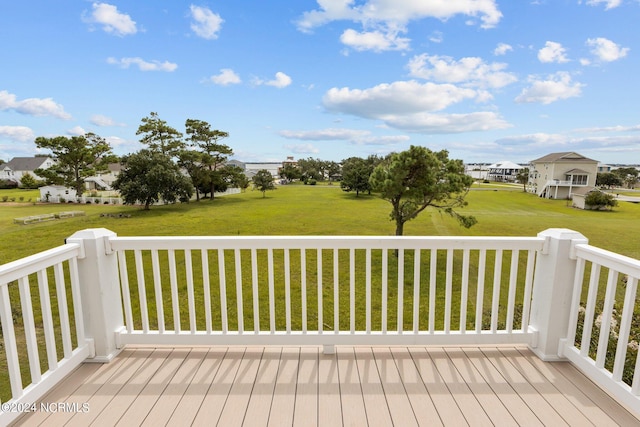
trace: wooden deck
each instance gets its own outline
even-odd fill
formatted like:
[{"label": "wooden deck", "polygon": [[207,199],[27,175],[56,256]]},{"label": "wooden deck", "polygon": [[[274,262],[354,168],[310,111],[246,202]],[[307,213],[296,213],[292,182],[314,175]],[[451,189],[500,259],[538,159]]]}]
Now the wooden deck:
[{"label": "wooden deck", "polygon": [[110,364],[83,364],[41,400],[50,407],[49,412],[39,411],[19,419],[17,425],[135,426],[140,425],[163,426],[202,425],[237,426],[323,426],[500,425],[580,425],[640,425],[639,421],[568,363],[544,363],[525,348],[511,347],[390,347],[337,347],[336,355],[325,355],[316,347],[263,347],[127,348]]}]

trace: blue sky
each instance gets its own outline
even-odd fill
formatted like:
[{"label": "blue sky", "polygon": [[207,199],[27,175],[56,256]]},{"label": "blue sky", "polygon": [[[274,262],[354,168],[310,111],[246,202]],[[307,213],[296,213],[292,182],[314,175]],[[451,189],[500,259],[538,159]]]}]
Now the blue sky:
[{"label": "blue sky", "polygon": [[119,155],[141,149],[136,132],[141,119],[153,111],[182,133],[186,119],[199,119],[231,134],[226,142],[234,151],[234,158],[244,161],[279,161],[288,156],[333,160],[405,150],[410,144],[449,150],[450,156],[467,162],[528,161],[555,151],[575,151],[605,163],[640,163],[640,121],[639,108],[640,42],[635,29],[640,21],[639,0],[270,0],[250,0],[187,2],[176,0],[136,1],[21,0],[0,2],[0,159],[36,155],[35,137],[95,133],[107,139]]}]

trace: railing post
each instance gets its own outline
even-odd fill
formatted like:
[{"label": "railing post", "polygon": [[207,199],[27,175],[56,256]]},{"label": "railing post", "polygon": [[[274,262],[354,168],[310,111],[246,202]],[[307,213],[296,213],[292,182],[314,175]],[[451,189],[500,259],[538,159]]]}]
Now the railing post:
[{"label": "railing post", "polygon": [[95,357],[87,361],[95,362],[107,362],[113,359],[119,352],[116,341],[116,332],[124,326],[116,253],[112,252],[109,243],[109,238],[117,235],[113,232],[103,228],[87,229],[75,233],[67,239],[67,243],[80,243],[82,250],[81,255],[78,259],[78,272],[85,331],[87,338],[94,339]]},{"label": "railing post", "polygon": [[576,259],[572,250],[576,244],[589,242],[585,236],[575,231],[561,228],[554,228],[540,232],[537,236],[546,238],[545,248],[537,254],[531,306],[530,323],[530,328],[537,332],[537,338],[531,346],[533,351],[543,360],[547,361],[560,359],[558,352],[560,338],[565,338],[567,330],[576,268]]}]

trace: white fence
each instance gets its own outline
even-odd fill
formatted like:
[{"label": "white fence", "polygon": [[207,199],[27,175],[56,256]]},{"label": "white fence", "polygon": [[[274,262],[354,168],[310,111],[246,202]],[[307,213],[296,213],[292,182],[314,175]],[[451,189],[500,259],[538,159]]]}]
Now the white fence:
[{"label": "white fence", "polygon": [[[85,338],[84,326],[78,276],[77,257],[81,249],[79,244],[67,244],[57,248],[0,266],[0,319],[4,344],[4,357],[7,367],[6,375],[11,392],[10,409],[32,404],[88,357],[93,357],[92,341]],[[4,411],[0,414],[0,424],[5,425],[20,415],[20,411]]]},{"label": "white fence", "polygon": [[[568,359],[640,414],[637,350],[628,350],[640,337],[630,337],[640,268],[640,262],[589,246],[581,234],[564,229],[550,229],[534,237],[120,237],[105,229],[90,229],[73,234],[64,246],[0,267],[0,311],[12,402],[33,402],[82,360],[110,361],[125,344],[199,344],[324,345],[326,352],[341,344],[421,345],[525,343],[544,360]],[[0,412],[0,423],[9,422],[16,414]],[[25,386],[26,371],[32,382]],[[24,345],[27,355],[19,356]]]}]

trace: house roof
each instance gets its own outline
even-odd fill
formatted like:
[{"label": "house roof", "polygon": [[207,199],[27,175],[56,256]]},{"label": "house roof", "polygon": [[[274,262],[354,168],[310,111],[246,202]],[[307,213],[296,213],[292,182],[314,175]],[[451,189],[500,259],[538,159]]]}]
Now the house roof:
[{"label": "house roof", "polygon": [[4,169],[9,168],[14,171],[32,171],[42,166],[45,161],[49,160],[49,157],[15,157],[3,165]]},{"label": "house roof", "polygon": [[501,161],[488,166],[489,169],[497,168],[500,169],[521,169],[524,167],[510,161]]},{"label": "house roof", "polygon": [[578,162],[593,163],[597,163],[597,161],[586,157],[578,153],[574,152],[560,152],[556,153],[551,153],[538,159],[530,161],[533,163],[540,163],[569,162]]},{"label": "house roof", "polygon": [[581,169],[575,168],[570,170],[566,172],[564,173],[566,174],[588,174],[588,172]]}]

